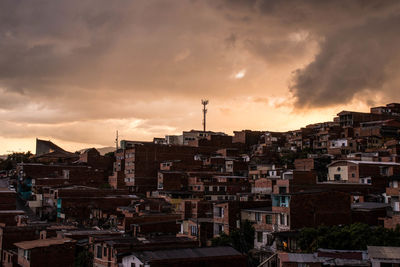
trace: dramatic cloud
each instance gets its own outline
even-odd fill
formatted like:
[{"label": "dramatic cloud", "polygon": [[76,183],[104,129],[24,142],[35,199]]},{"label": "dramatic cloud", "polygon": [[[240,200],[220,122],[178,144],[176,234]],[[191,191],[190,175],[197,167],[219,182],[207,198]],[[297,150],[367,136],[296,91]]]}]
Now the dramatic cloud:
[{"label": "dramatic cloud", "polygon": [[257,23],[266,34],[266,41],[261,38],[262,34],[258,31],[255,40],[249,39],[247,48],[274,65],[299,59],[313,44],[317,46],[315,57],[310,63],[295,70],[290,86],[291,91],[296,100],[295,105],[299,108],[322,107],[349,103],[357,96],[367,102],[376,102],[378,94],[385,99],[390,99],[394,96],[399,98],[400,94],[396,89],[398,82],[400,59],[396,51],[400,44],[399,30],[400,22],[400,3],[396,1],[364,1],[360,0],[350,1],[314,1],[310,0],[290,1],[259,0],[255,1],[226,1],[217,6],[226,12],[231,19],[241,18],[242,24],[248,24],[256,27]]},{"label": "dramatic cloud", "polygon": [[[62,142],[103,145],[111,145],[116,128],[127,139],[144,139],[201,127],[200,98],[210,98],[209,126],[216,130],[232,131],[244,128],[285,130],[318,120],[330,119],[340,108],[368,103],[392,102],[400,97],[397,87],[399,82],[399,58],[396,49],[400,44],[400,3],[393,1],[350,0],[340,1],[301,0],[291,1],[261,0],[238,1],[226,0],[165,0],[114,1],[98,0],[38,1],[6,0],[0,3],[0,139],[19,140],[37,137],[55,138]],[[302,108],[304,114],[291,113],[293,107]],[[311,113],[313,108],[318,108],[318,114]]]}]

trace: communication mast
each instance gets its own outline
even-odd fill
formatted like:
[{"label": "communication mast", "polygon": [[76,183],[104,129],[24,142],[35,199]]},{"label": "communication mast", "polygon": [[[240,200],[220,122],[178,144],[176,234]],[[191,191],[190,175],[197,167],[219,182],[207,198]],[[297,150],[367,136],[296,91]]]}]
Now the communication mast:
[{"label": "communication mast", "polygon": [[116,152],[118,149],[118,129],[116,132],[116,137],[115,141],[116,147]]},{"label": "communication mast", "polygon": [[207,111],[206,106],[208,105],[209,101],[207,100],[201,100],[201,102],[203,106],[203,131],[206,132],[206,115]]}]

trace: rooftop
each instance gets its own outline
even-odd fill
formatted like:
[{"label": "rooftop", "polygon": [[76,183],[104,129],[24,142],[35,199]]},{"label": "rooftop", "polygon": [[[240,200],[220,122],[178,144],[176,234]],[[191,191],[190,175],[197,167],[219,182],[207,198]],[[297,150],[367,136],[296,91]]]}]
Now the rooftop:
[{"label": "rooftop", "polygon": [[243,209],[243,211],[256,212],[267,212],[272,210],[272,207],[257,207],[259,208],[255,208]]},{"label": "rooftop", "polygon": [[213,247],[195,248],[175,249],[171,250],[151,251],[145,251],[141,253],[133,253],[136,257],[145,262],[153,260],[179,259],[199,258],[210,257],[233,256],[241,256],[242,254],[231,247]]},{"label": "rooftop", "polygon": [[390,205],[385,203],[367,202],[364,202],[360,203],[356,203],[351,205],[351,208],[354,209],[367,209],[367,210],[383,208],[389,207]]},{"label": "rooftop", "polygon": [[54,245],[59,245],[70,242],[75,242],[77,241],[67,238],[50,238],[46,239],[41,239],[29,241],[25,241],[16,243],[13,244],[19,248],[26,249],[30,249],[40,247],[46,247]]},{"label": "rooftop", "polygon": [[391,260],[395,259],[396,260],[400,260],[400,247],[393,247],[373,246],[368,246],[368,252],[369,258],[378,259],[391,259]]},{"label": "rooftop", "polygon": [[9,214],[13,213],[18,214],[22,214],[26,213],[22,210],[0,210],[0,214]]},{"label": "rooftop", "polygon": [[328,167],[332,165],[340,162],[356,164],[358,165],[361,164],[380,165],[400,166],[400,163],[390,162],[365,161],[346,160],[345,160],[337,160],[339,161],[335,161],[328,165],[326,166]]}]

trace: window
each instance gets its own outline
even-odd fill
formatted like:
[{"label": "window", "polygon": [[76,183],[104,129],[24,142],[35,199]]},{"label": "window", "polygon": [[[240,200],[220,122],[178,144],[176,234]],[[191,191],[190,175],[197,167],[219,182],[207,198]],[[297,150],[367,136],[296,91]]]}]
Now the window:
[{"label": "window", "polygon": [[272,224],[272,215],[266,215],[266,224]]},{"label": "window", "polygon": [[257,232],[257,242],[262,243],[263,241],[263,232]]},{"label": "window", "polygon": [[351,176],[353,179],[355,177],[355,173],[352,173]]},{"label": "window", "polygon": [[396,201],[398,202],[394,202],[393,205],[393,211],[398,212],[400,211],[400,202]]},{"label": "window", "polygon": [[107,249],[108,248],[104,247],[103,252],[104,256],[107,256]]},{"label": "window", "polygon": [[218,226],[219,234],[222,234],[220,233],[224,232],[224,225],[223,224],[219,224]]},{"label": "window", "polygon": [[193,236],[197,236],[198,234],[198,230],[197,226],[191,226],[191,235]]},{"label": "window", "polygon": [[71,178],[70,177],[70,175],[68,174],[70,174],[69,170],[63,170],[63,177],[67,179]]},{"label": "window", "polygon": [[288,207],[289,202],[288,204],[289,199],[284,196],[281,196],[279,200],[279,202],[278,206],[283,207]]},{"label": "window", "polygon": [[24,258],[28,261],[30,261],[30,250],[24,250]]},{"label": "window", "polygon": [[217,217],[218,217],[222,218],[224,215],[224,208],[220,207],[217,207],[217,215],[216,213]]},{"label": "window", "polygon": [[259,222],[261,221],[261,213],[256,212],[255,215],[256,221]]},{"label": "window", "polygon": [[98,258],[102,258],[102,247],[101,246],[97,246],[97,250],[96,257]]},{"label": "window", "polygon": [[287,192],[287,188],[285,187],[279,187],[279,194],[286,194]]},{"label": "window", "polygon": [[334,180],[336,181],[340,181],[341,179],[341,175],[339,174],[334,174]]},{"label": "window", "polygon": [[280,224],[283,225],[288,225],[288,219],[286,214],[280,214],[279,216]]},{"label": "window", "polygon": [[390,175],[389,174],[389,167],[382,167],[381,170],[381,175],[386,176]]}]

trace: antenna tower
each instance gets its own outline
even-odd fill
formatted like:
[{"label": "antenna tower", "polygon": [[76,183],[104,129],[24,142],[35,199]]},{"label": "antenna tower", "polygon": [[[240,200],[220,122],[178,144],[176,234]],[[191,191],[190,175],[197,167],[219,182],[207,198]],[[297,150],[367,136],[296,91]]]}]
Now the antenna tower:
[{"label": "antenna tower", "polygon": [[209,101],[207,100],[201,100],[201,102],[203,106],[203,131],[206,132],[206,115],[207,111],[206,106],[208,105]]},{"label": "antenna tower", "polygon": [[116,137],[115,141],[116,147],[116,152],[118,149],[118,129],[116,132]]}]

